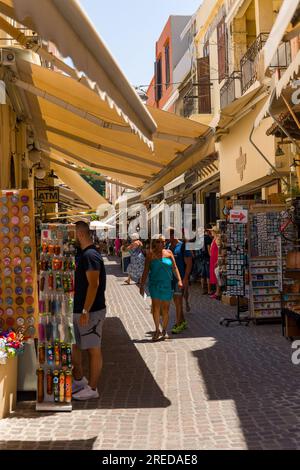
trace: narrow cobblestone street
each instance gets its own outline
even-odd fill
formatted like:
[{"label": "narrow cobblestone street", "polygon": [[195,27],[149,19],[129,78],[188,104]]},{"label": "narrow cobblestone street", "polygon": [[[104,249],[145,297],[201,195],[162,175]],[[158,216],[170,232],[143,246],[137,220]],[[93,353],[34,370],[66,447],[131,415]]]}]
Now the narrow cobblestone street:
[{"label": "narrow cobblestone street", "polygon": [[[104,329],[103,351],[104,355],[104,367],[100,385],[100,399],[95,401],[75,403],[72,413],[36,413],[34,402],[19,402],[17,410],[11,417],[0,421],[0,449],[191,449],[300,449],[300,390],[300,367],[291,363],[291,344],[281,336],[281,325],[235,326],[227,328],[219,325],[220,317],[234,314],[234,309],[200,295],[198,284],[191,288],[191,311],[187,316],[189,328],[183,333],[165,342],[152,343],[149,334],[153,326],[148,302],[141,298],[135,285],[124,285],[124,278],[115,260],[107,260],[108,288],[107,292],[108,316]],[[174,320],[173,306],[170,327]]]}]

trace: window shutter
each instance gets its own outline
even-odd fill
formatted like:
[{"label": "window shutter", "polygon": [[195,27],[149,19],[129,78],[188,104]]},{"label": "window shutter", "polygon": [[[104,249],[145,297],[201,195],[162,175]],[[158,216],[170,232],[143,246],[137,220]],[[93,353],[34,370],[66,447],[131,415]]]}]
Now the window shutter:
[{"label": "window shutter", "polygon": [[198,86],[198,110],[199,114],[211,114],[211,105],[210,82],[210,69],[209,56],[197,59],[197,64]]},{"label": "window shutter", "polygon": [[228,72],[227,51],[227,39],[225,22],[224,17],[220,22],[217,27],[217,33],[218,55],[218,62],[219,82],[220,82],[225,78]]},{"label": "window shutter", "polygon": [[155,62],[155,101],[158,102],[159,102],[162,96],[162,75],[161,62],[161,58]]}]

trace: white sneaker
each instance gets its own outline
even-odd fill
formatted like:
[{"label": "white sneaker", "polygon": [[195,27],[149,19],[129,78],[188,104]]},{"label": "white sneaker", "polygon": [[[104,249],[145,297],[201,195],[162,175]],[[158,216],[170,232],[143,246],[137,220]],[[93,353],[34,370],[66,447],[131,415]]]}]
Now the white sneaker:
[{"label": "white sneaker", "polygon": [[72,390],[72,394],[76,393],[84,388],[88,383],[88,382],[87,378],[83,376],[81,380],[75,380],[73,377]]},{"label": "white sneaker", "polygon": [[97,389],[95,390],[92,389],[89,385],[85,385],[83,389],[74,394],[73,394],[72,398],[76,400],[82,400],[95,399],[99,398],[99,394]]}]

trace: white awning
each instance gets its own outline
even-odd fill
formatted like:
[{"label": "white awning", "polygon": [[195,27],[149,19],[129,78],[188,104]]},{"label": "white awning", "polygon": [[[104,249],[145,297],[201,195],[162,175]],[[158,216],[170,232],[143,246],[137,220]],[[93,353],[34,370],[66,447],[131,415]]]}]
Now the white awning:
[{"label": "white awning", "polygon": [[124,116],[126,121],[134,131],[139,133],[145,140],[151,141],[156,128],[156,123],[121,70],[119,66],[99,36],[93,25],[80,6],[77,0],[37,0],[0,0],[0,12],[5,14],[9,13],[11,17],[26,25],[30,25],[45,40],[53,42],[63,57],[70,57],[78,71],[83,72],[89,79],[97,84],[112,108],[116,108],[119,114]]},{"label": "white awning", "polygon": [[[263,107],[257,117],[254,123],[255,128],[259,126],[261,121],[268,115],[268,111],[271,105],[273,114],[278,114],[281,112],[286,112],[287,109],[284,103],[280,98],[283,90],[288,86],[290,82],[293,78],[297,78],[299,74],[300,64],[300,51],[298,51],[297,55],[275,87],[275,93],[276,93],[275,97],[273,92],[266,101]],[[287,95],[291,95],[292,89]],[[290,104],[293,105],[293,103]]]},{"label": "white awning", "polygon": [[166,185],[164,187],[164,191],[169,191],[185,183],[185,177],[184,173]]},{"label": "white awning", "polygon": [[153,204],[151,209],[149,213],[148,214],[148,220],[154,219],[153,218],[158,216],[164,209],[166,202],[167,201],[163,200],[158,204]]},{"label": "white awning", "polygon": [[96,210],[100,206],[103,204],[107,204],[107,200],[92,188],[92,186],[82,178],[79,174],[54,163],[51,163],[51,167],[55,172],[59,178],[79,196],[89,207]]},{"label": "white awning", "polygon": [[284,0],[281,7],[278,15],[269,36],[267,41],[262,51],[264,58],[264,68],[265,70],[269,67],[281,41],[290,23],[299,4],[299,0]]},{"label": "white awning", "polygon": [[299,50],[296,56],[276,86],[276,93],[277,99],[281,94],[283,89],[287,87],[291,79],[295,78],[299,78],[300,60],[300,52]]}]

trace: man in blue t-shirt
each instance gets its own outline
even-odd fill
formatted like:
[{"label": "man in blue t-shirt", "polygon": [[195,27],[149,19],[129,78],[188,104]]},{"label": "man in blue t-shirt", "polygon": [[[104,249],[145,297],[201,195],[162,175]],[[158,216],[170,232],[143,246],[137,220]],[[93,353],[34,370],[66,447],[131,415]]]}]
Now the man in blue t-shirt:
[{"label": "man in blue t-shirt", "polygon": [[[102,355],[101,350],[102,330],[106,312],[105,298],[106,278],[105,268],[101,255],[98,251],[93,243],[90,233],[89,225],[81,221],[76,223],[76,236],[80,249],[76,261],[74,304],[74,311],[73,320],[76,343],[73,347],[73,362],[74,366],[73,377],[73,398],[77,400],[85,400],[99,397],[97,387],[102,368]],[[82,363],[82,350],[87,350],[90,364],[89,371],[90,369],[89,381],[83,376]]]},{"label": "man in blue t-shirt", "polygon": [[192,254],[190,250],[186,250],[184,242],[179,240],[175,236],[175,232],[174,228],[169,228],[170,238],[167,244],[166,248],[172,251],[179,271],[181,276],[183,285],[183,289],[178,288],[178,283],[176,279],[174,279],[174,290],[173,299],[175,304],[176,312],[176,323],[172,329],[172,334],[177,334],[181,332],[187,328],[187,323],[184,317],[183,310],[183,298],[184,292],[188,287],[189,279],[192,268]]}]

